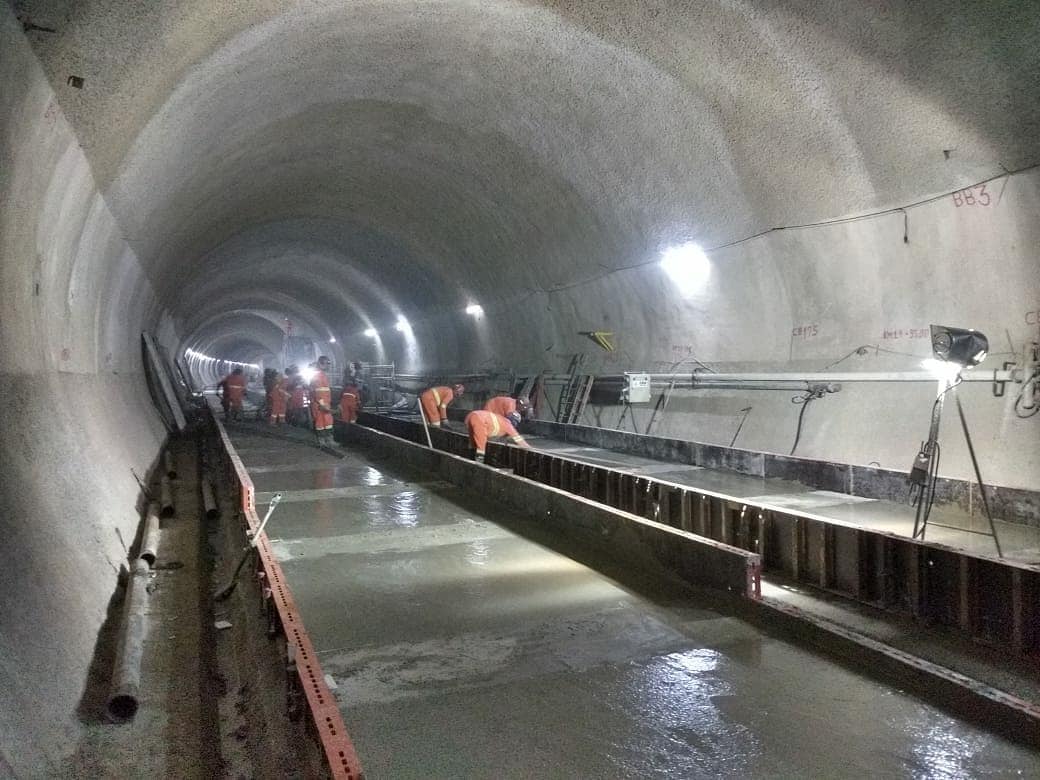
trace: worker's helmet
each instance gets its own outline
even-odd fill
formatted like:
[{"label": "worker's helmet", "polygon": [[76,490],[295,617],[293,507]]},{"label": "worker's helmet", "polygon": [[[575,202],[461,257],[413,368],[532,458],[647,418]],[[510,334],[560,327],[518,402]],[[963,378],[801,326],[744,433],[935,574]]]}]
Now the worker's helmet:
[{"label": "worker's helmet", "polygon": [[463,396],[465,389],[464,385],[460,384],[453,385],[453,392],[455,396]]},{"label": "worker's helmet", "polygon": [[516,405],[518,410],[522,412],[526,411],[530,406],[530,402],[528,398],[524,397],[520,397],[516,399]]},{"label": "worker's helmet", "polygon": [[510,412],[507,416],[507,418],[514,427],[519,425],[521,421],[521,415],[517,412]]},{"label": "worker's helmet", "polygon": [[237,367],[233,369],[232,374],[235,375],[241,375],[243,374],[243,370],[241,367]]},{"label": "worker's helmet", "polygon": [[331,365],[331,361],[329,357],[321,354],[317,361],[317,366],[322,369]]},{"label": "worker's helmet", "polygon": [[286,375],[292,375],[298,373],[299,369],[295,364],[290,364],[285,370]]}]

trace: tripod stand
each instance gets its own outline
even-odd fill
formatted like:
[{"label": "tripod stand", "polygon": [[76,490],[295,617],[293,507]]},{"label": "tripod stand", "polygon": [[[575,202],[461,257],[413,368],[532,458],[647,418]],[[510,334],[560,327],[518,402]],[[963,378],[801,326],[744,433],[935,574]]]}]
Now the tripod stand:
[{"label": "tripod stand", "polygon": [[[935,496],[940,454],[938,438],[940,419],[946,395],[962,382],[959,374],[953,378],[940,379],[938,393],[932,409],[928,441],[924,442],[914,461],[909,477],[911,485],[911,499],[916,508],[913,538],[923,540],[929,523],[929,518]],[[999,557],[1004,557],[989,506],[988,499],[963,409],[959,396],[954,395],[959,417],[971,460],[990,531],[988,532],[931,522],[935,526],[992,537]]]}]

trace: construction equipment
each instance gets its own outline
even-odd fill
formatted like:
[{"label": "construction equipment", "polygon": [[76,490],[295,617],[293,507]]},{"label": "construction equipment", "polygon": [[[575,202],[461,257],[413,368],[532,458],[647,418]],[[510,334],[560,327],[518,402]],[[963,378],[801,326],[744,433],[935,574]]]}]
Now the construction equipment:
[{"label": "construction equipment", "polygon": [[395,402],[396,382],[396,372],[394,363],[386,364],[372,364],[362,363],[360,373],[358,378],[365,392],[364,406],[374,406],[377,414],[383,408],[392,408]]},{"label": "construction equipment", "polygon": [[577,353],[573,357],[568,368],[568,379],[562,388],[556,414],[556,421],[560,423],[575,424],[580,420],[589,399],[594,379],[593,375],[580,373],[586,358],[585,353]]},{"label": "construction equipment", "polygon": [[237,579],[243,567],[256,548],[262,533],[275,508],[282,499],[282,493],[276,493],[272,498],[264,518],[255,531],[250,533],[250,541],[236,567],[229,583],[214,596],[215,601],[223,601],[230,597],[237,586]]}]

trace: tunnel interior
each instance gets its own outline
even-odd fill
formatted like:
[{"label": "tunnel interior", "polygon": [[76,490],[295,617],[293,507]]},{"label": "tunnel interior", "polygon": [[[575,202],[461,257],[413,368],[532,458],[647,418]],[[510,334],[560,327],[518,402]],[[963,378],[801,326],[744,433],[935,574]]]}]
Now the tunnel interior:
[{"label": "tunnel interior", "polygon": [[[575,353],[589,353],[589,373],[692,371],[697,363],[718,371],[920,370],[931,322],[976,328],[991,338],[984,370],[1019,360],[1040,329],[1040,13],[1035,2],[703,3],[604,3],[593,0],[362,0],[348,4],[272,1],[128,3],[111,0],[8,0],[0,9],[0,345],[6,406],[0,427],[2,548],[0,767],[21,775],[61,764],[82,727],[76,713],[120,566],[140,521],[137,475],[152,467],[167,432],[146,389],[140,334],[152,333],[168,358],[182,361],[198,385],[214,385],[230,365],[279,367],[287,335],[337,362],[391,363],[410,374],[563,371]],[[798,453],[823,460],[905,470],[924,436],[935,391],[928,383],[850,384],[810,409]],[[744,449],[786,453],[799,417],[789,395],[732,389],[678,394],[654,432],[673,438],[728,445],[739,421]],[[1040,489],[1037,422],[1015,414],[1014,391],[997,398],[987,382],[962,388],[987,482],[1013,488]],[[972,478],[967,448],[952,439],[941,464],[944,477]],[[614,350],[599,349],[586,334],[613,333]]]}]

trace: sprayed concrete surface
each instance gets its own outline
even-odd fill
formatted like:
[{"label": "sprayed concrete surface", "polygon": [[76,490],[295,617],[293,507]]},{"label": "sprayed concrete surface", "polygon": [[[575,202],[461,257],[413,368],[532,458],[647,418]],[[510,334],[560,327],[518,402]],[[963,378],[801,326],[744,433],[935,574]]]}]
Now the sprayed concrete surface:
[{"label": "sprayed concrete surface", "polygon": [[[580,446],[544,437],[525,436],[532,447],[574,460],[723,494],[755,503],[813,515],[824,519],[908,537],[912,537],[915,509],[908,504],[862,497],[833,491],[817,490],[795,481],[766,478],[685,464],[669,463],[591,446]],[[973,517],[954,505],[935,505],[929,521],[953,528],[928,525],[926,540],[982,555],[995,556],[996,550],[992,537],[979,534],[990,530],[984,516]],[[1040,566],[1040,529],[1013,523],[994,521],[1003,553],[1009,560]]]},{"label": "sprayed concrete surface", "polygon": [[[295,441],[281,443],[240,430],[231,433],[262,500],[278,490],[285,494],[268,531],[369,777],[598,777],[831,776],[870,773],[874,776],[1009,776],[1040,773],[1040,755],[1001,740],[904,694],[763,633],[711,607],[704,597],[658,583],[621,584],[538,542],[537,530],[476,496],[353,450],[341,461]],[[313,491],[343,491],[314,498]]]}]

